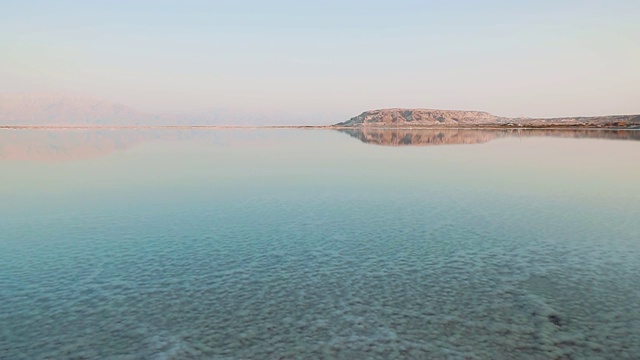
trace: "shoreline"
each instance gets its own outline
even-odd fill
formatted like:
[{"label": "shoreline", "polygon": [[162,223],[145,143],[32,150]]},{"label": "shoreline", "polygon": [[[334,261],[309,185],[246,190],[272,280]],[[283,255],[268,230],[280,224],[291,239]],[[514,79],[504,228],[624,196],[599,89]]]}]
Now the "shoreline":
[{"label": "shoreline", "polygon": [[324,125],[281,125],[259,126],[225,125],[144,125],[137,126],[133,125],[112,125],[114,126],[102,125],[89,126],[81,125],[0,125],[0,130],[224,130],[243,129],[247,130],[260,129],[291,129],[314,130],[343,130],[347,129],[356,130],[370,129],[371,130],[537,130],[541,129],[558,130],[640,130],[640,127],[636,126],[623,127],[617,126],[592,126],[572,125],[560,126],[556,125],[542,126],[520,126],[508,125],[489,124],[485,125],[463,126],[413,126],[409,127],[403,126],[394,127],[384,126],[346,126]]}]

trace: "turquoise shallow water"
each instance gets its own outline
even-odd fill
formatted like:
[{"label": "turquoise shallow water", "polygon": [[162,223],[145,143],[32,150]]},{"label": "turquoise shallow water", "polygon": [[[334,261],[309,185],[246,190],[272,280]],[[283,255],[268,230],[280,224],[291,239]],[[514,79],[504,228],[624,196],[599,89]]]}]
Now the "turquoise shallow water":
[{"label": "turquoise shallow water", "polygon": [[[593,138],[467,134],[445,146],[396,146],[398,141],[367,143],[368,137],[329,131],[274,130],[122,131],[9,131],[0,133],[0,253],[0,359],[189,359],[366,358],[529,359],[636,359],[640,353],[640,165],[640,141]],[[420,138],[446,139],[452,134],[431,135]]]}]

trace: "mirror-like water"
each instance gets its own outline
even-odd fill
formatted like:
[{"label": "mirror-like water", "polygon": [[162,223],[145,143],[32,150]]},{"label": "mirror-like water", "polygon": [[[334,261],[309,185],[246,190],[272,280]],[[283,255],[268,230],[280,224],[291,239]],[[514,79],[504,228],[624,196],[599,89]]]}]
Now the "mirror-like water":
[{"label": "mirror-like water", "polygon": [[[115,359],[398,358],[507,359],[635,359],[640,351],[640,173],[638,132],[596,132],[386,131],[220,130],[8,131],[0,131],[0,358],[19,359],[111,358]],[[450,146],[373,146],[369,144]]]}]

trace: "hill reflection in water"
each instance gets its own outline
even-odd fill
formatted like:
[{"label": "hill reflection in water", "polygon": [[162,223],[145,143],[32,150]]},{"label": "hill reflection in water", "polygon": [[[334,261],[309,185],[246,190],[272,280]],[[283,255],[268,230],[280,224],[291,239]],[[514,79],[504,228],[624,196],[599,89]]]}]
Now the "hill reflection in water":
[{"label": "hill reflection in water", "polygon": [[463,144],[476,144],[485,143],[495,139],[507,137],[531,137],[535,136],[542,137],[581,138],[619,140],[640,140],[640,131],[634,130],[608,130],[584,129],[580,130],[524,129],[505,130],[497,129],[391,129],[369,128],[355,128],[353,129],[343,129],[339,130],[365,143],[388,146],[429,146]]},{"label": "hill reflection in water", "polygon": [[[0,160],[58,162],[98,158],[144,144],[159,141],[166,142],[193,141],[219,145],[230,144],[238,145],[277,142],[287,139],[304,142],[314,138],[303,137],[304,130],[288,129],[238,129],[216,130],[194,129],[119,129],[113,130],[77,129],[75,130],[8,130],[0,131]],[[355,128],[336,130],[368,144],[391,146],[430,146],[456,144],[478,144],[505,137],[529,137],[538,136],[619,140],[640,140],[640,130],[502,130],[480,129],[391,129]],[[332,134],[335,130],[320,130],[326,135]]]},{"label": "hill reflection in water", "polygon": [[246,130],[238,131],[230,130],[164,129],[66,129],[62,130],[10,130],[0,131],[0,160],[35,161],[53,162],[92,159],[102,157],[117,152],[127,150],[146,143],[157,142],[198,141],[213,144],[223,145],[227,143],[250,143],[264,138],[264,134],[255,130]]}]

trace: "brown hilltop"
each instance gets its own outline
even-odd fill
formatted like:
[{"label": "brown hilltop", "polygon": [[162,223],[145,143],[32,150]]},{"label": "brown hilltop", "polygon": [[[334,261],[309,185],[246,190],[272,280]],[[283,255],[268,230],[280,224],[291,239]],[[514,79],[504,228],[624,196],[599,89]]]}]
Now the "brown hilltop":
[{"label": "brown hilltop", "polygon": [[623,127],[640,127],[640,115],[621,115],[586,117],[538,118],[510,118],[496,116],[486,112],[474,111],[393,108],[367,111],[346,121],[334,125],[340,127],[371,127],[394,128],[429,127],[489,127],[493,126],[502,127]]},{"label": "brown hilltop", "polygon": [[393,108],[367,111],[344,122],[335,125],[340,126],[388,126],[392,127],[403,126],[440,126],[466,124],[492,124],[497,122],[499,118],[486,112],[474,111],[441,110],[427,109],[411,109]]}]

